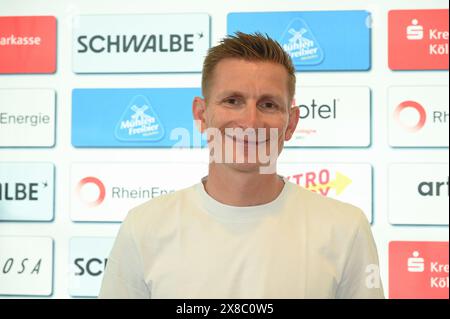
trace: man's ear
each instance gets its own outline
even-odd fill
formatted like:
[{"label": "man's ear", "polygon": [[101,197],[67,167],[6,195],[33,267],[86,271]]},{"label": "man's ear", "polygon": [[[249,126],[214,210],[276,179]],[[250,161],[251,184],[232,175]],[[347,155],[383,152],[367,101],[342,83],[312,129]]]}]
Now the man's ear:
[{"label": "man's ear", "polygon": [[299,107],[294,105],[293,101],[293,105],[289,107],[289,114],[288,125],[286,129],[285,136],[285,141],[287,141],[291,139],[296,129],[299,119],[299,115],[300,115],[299,111]]},{"label": "man's ear", "polygon": [[207,126],[206,125],[205,114],[206,108],[206,104],[204,99],[200,97],[195,97],[193,101],[192,108],[193,117],[196,123],[197,129],[202,133],[204,132]]}]

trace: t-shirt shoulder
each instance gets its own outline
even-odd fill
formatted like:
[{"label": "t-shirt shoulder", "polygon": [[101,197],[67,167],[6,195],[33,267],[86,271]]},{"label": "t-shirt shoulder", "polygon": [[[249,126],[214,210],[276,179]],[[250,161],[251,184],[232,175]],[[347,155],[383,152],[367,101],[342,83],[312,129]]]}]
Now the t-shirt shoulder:
[{"label": "t-shirt shoulder", "polygon": [[345,226],[344,229],[352,225],[355,227],[358,224],[367,219],[363,212],[360,208],[349,203],[321,195],[291,182],[287,182],[290,184],[292,191],[296,194],[290,197],[291,199],[296,201],[298,206],[302,207],[307,212],[309,220],[316,220],[323,224],[329,223],[339,227],[340,225]]},{"label": "t-shirt shoulder", "polygon": [[142,222],[146,220],[150,220],[153,222],[157,222],[157,220],[162,218],[167,219],[167,214],[174,213],[176,209],[182,205],[186,205],[186,200],[192,199],[192,195],[195,185],[189,187],[178,190],[174,192],[162,195],[149,200],[133,208],[129,211],[128,215],[133,215],[133,219]]}]

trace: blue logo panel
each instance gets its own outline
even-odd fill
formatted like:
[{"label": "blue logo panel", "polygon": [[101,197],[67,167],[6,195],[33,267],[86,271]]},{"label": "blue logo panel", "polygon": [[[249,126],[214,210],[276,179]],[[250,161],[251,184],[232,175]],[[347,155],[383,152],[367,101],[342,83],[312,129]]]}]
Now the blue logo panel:
[{"label": "blue logo panel", "polygon": [[369,70],[371,66],[370,47],[371,38],[370,25],[370,13],[366,11],[306,11],[304,12],[286,12],[230,13],[227,18],[227,34],[233,34],[238,31],[247,33],[260,32],[268,35],[279,42],[292,58],[297,71],[360,71]]},{"label": "blue logo panel", "polygon": [[72,143],[74,147],[202,147],[206,145],[205,138],[198,131],[195,125],[192,114],[192,101],[195,96],[202,96],[199,88],[159,88],[157,89],[74,89],[72,93]]}]

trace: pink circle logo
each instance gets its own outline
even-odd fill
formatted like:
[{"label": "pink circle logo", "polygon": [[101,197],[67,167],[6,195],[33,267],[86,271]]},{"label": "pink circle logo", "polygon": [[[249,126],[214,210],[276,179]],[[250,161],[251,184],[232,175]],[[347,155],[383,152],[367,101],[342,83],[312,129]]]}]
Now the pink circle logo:
[{"label": "pink circle logo", "polygon": [[[79,197],[82,202],[88,206],[93,207],[100,205],[104,200],[106,192],[104,184],[97,178],[95,177],[85,177],[79,182],[77,186],[77,190]],[[81,189],[87,184],[93,184],[97,187],[99,191],[99,195],[98,196],[95,200],[89,201],[86,200],[81,197]]]},{"label": "pink circle logo", "polygon": [[[394,112],[394,117],[397,122],[405,129],[412,132],[416,132],[420,130],[424,125],[426,121],[426,112],[423,106],[420,104],[414,101],[404,101],[397,106]],[[417,111],[419,115],[419,119],[417,123],[414,125],[408,125],[401,121],[400,117],[400,113],[407,108],[411,108]]]}]

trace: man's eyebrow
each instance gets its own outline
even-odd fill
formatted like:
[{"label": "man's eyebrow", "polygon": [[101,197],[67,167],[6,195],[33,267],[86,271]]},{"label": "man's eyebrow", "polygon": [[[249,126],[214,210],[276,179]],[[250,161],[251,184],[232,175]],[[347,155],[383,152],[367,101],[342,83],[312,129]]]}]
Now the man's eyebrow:
[{"label": "man's eyebrow", "polygon": [[243,97],[246,95],[243,93],[238,91],[232,90],[234,91],[224,91],[219,93],[218,96],[221,98],[231,96],[236,96]]},{"label": "man's eyebrow", "polygon": [[[243,97],[247,96],[243,93],[236,90],[231,90],[233,91],[224,91],[219,93],[218,96],[220,98],[228,97],[232,96],[239,97]],[[260,99],[270,99],[283,100],[282,96],[277,94],[264,94],[261,96],[257,98]]]},{"label": "man's eyebrow", "polygon": [[273,94],[264,94],[259,98],[262,99],[271,99],[280,100],[282,101],[283,99],[281,95]]}]

